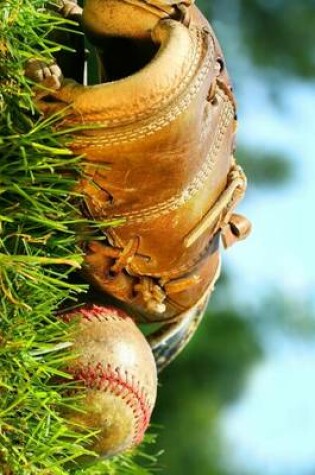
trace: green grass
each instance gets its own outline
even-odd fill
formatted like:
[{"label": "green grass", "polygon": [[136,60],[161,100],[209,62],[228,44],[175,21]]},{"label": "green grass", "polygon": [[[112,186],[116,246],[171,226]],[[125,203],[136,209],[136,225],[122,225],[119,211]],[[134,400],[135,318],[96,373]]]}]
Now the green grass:
[{"label": "green grass", "polygon": [[47,475],[150,474],[155,458],[148,457],[141,449],[110,460],[102,461],[84,468],[72,464],[78,457],[89,454],[87,443],[95,434],[88,430],[74,431],[62,416],[63,409],[77,408],[81,395],[69,396],[68,388],[73,384],[64,369],[73,357],[68,346],[73,326],[59,319],[56,312],[63,305],[72,303],[87,290],[85,286],[75,284],[69,277],[80,268],[83,261],[82,251],[78,244],[78,237],[85,238],[98,229],[97,224],[83,219],[79,211],[82,197],[73,190],[81,171],[82,158],[73,156],[67,146],[70,131],[54,131],[54,125],[61,117],[55,116],[44,120],[34,107],[32,84],[24,75],[25,61],[35,57],[50,63],[53,54],[61,48],[50,40],[49,34],[55,28],[68,30],[72,25],[44,9],[46,2],[42,0],[0,0],[0,473],[4,475]]}]

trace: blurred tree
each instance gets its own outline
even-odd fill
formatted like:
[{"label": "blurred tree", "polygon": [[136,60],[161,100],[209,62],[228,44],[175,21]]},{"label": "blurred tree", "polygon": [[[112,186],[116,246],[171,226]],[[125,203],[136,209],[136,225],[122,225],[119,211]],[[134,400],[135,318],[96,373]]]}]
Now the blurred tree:
[{"label": "blurred tree", "polygon": [[201,475],[228,475],[223,463],[226,448],[220,433],[219,415],[226,406],[236,401],[241,394],[252,366],[262,358],[262,350],[257,334],[252,326],[251,320],[244,317],[227,304],[219,309],[223,296],[228,296],[228,279],[224,279],[218,287],[216,296],[197,333],[188,348],[161,376],[158,402],[153,419],[166,428],[160,435],[160,446],[167,449],[159,461],[165,466],[165,474],[170,475],[196,474]]},{"label": "blurred tree", "polygon": [[253,62],[261,68],[274,68],[283,75],[288,74],[309,79],[314,78],[315,70],[315,0],[240,0],[240,28],[243,42]]},{"label": "blurred tree", "polygon": [[268,293],[260,303],[257,309],[251,310],[254,316],[256,329],[262,335],[280,334],[283,337],[298,339],[302,340],[306,343],[307,341],[312,343],[315,335],[315,307],[314,302],[311,297],[300,297],[282,293],[276,289],[270,289]]},{"label": "blurred tree", "polygon": [[246,57],[250,59],[252,63],[262,69],[264,73],[274,70],[286,80],[288,76],[309,79],[313,79],[315,72],[315,0],[232,0],[214,0],[210,3],[206,0],[199,0],[198,4],[209,18],[227,25],[233,29],[233,33],[237,32],[238,38],[245,52]]},{"label": "blurred tree", "polygon": [[[198,5],[213,23],[220,38],[233,79],[236,86],[236,96],[243,85],[251,78],[256,77],[262,80],[272,99],[273,104],[277,107],[281,102],[280,97],[289,81],[298,80],[314,81],[315,73],[315,0],[211,0],[197,0]],[[291,164],[284,156],[247,147],[247,143],[242,143],[242,150],[238,151],[238,156],[248,176],[250,182],[260,186],[267,185],[285,184],[294,175]]]},{"label": "blurred tree", "polygon": [[271,187],[285,185],[293,176],[294,172],[292,162],[282,155],[278,153],[259,151],[253,150],[244,146],[237,149],[237,155],[238,161],[242,166],[246,172],[249,183],[255,186],[262,186]]}]

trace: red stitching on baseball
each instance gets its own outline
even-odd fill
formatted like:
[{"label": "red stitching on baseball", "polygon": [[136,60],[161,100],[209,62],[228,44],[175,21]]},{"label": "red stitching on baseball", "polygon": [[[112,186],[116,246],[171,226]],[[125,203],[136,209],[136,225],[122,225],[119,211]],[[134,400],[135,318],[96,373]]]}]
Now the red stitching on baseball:
[{"label": "red stitching on baseball", "polygon": [[[145,432],[149,424],[152,411],[152,406],[144,389],[140,387],[140,382],[135,383],[135,378],[126,371],[122,374],[120,368],[114,368],[109,364],[104,367],[100,361],[95,366],[89,365],[73,368],[69,368],[68,372],[73,375],[74,380],[83,382],[86,388],[102,390],[103,392],[109,391],[118,397],[125,401],[126,405],[132,409],[135,422],[135,428],[133,440],[133,444],[137,445],[142,441]],[[62,316],[65,321],[69,321],[77,316],[85,320],[90,322],[96,319],[99,321],[133,321],[123,310],[112,306],[108,306],[104,307],[92,304],[89,304],[82,307],[72,310]]]},{"label": "red stitching on baseball", "polygon": [[137,445],[142,441],[145,432],[149,424],[152,410],[151,405],[143,388],[139,388],[139,382],[135,384],[133,375],[131,378],[131,382],[127,371],[125,371],[123,376],[119,368],[113,369],[109,363],[105,368],[100,362],[95,366],[89,365],[72,369],[70,371],[76,381],[82,381],[87,388],[92,389],[96,389],[104,391],[110,391],[115,395],[123,400],[132,410],[135,421],[135,431],[133,439],[133,444]]},{"label": "red stitching on baseball", "polygon": [[113,306],[108,306],[104,307],[93,304],[86,304],[85,306],[79,307],[68,312],[62,315],[63,320],[67,322],[73,318],[81,316],[84,320],[91,321],[96,318],[99,321],[127,320],[132,320],[130,316],[122,310]]}]

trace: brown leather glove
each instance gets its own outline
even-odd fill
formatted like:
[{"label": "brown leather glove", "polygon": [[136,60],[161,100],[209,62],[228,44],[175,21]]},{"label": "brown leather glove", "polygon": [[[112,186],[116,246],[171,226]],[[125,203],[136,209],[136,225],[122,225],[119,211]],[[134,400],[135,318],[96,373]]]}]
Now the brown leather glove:
[{"label": "brown leather glove", "polygon": [[84,177],[78,187],[85,197],[85,214],[98,221],[121,220],[121,225],[104,230],[106,240],[92,242],[86,245],[85,275],[96,287],[125,304],[138,321],[164,323],[161,331],[150,339],[160,367],[173,358],[189,339],[201,317],[220,270],[219,238],[221,234],[226,246],[248,235],[250,228],[248,221],[232,212],[245,192],[246,178],[233,157],[236,125],[235,103],[223,56],[211,27],[191,1],[147,0],[87,0],[83,12],[82,24],[89,40],[97,46],[102,78],[101,85],[84,86],[71,80],[64,80],[62,87],[53,94],[55,102],[41,100],[40,106],[47,114],[70,105],[62,126],[89,125],[87,129],[74,133],[71,148],[77,154],[85,155]]}]

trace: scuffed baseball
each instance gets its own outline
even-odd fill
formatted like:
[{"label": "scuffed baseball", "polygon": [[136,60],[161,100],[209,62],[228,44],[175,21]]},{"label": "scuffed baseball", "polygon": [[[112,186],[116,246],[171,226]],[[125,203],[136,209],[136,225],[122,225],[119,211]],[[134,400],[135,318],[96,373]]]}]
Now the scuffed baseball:
[{"label": "scuffed baseball", "polygon": [[82,403],[83,412],[74,412],[66,416],[70,421],[92,429],[100,430],[96,440],[91,449],[103,456],[109,456],[119,453],[140,443],[149,424],[156,399],[157,387],[157,373],[155,361],[150,347],[145,338],[133,321],[127,314],[117,308],[92,305],[83,307],[64,316],[65,320],[72,318],[78,318],[78,329],[72,349],[79,355],[67,370],[72,375],[74,380],[82,383],[87,390],[86,395]]}]

